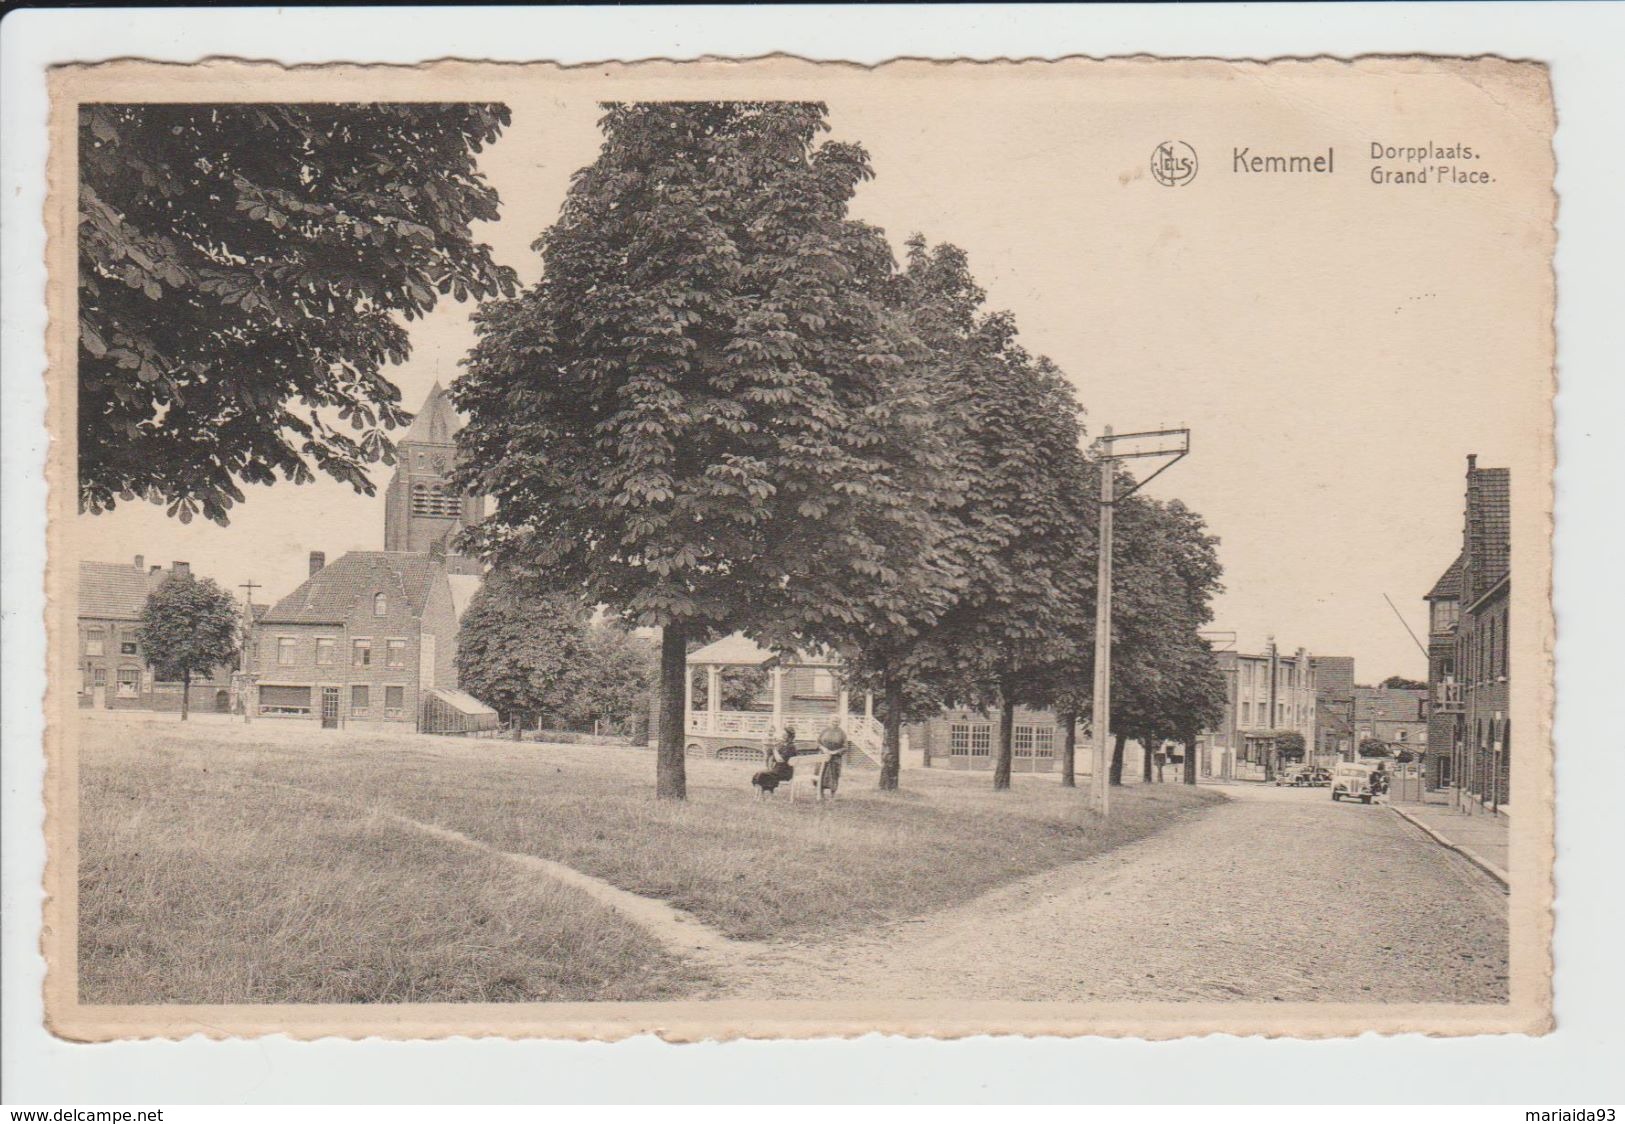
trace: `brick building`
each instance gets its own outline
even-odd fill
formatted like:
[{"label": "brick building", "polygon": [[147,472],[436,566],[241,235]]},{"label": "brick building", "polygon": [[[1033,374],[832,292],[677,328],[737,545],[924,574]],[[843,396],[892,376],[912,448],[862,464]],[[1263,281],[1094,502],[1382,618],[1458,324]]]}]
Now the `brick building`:
[{"label": "brick building", "polygon": [[[136,637],[141,614],[147,596],[173,574],[188,575],[191,569],[186,561],[174,561],[168,571],[160,565],[146,566],[144,557],[136,555],[132,564],[85,561],[79,565],[78,631],[79,707],[180,711],[183,684],[157,680]],[[228,710],[232,703],[230,667],[222,667],[206,678],[194,678],[190,688],[189,710]]]},{"label": "brick building", "polygon": [[1353,760],[1355,753],[1354,724],[1355,660],[1351,657],[1317,656],[1311,658],[1315,679],[1317,722],[1316,720],[1315,764],[1326,765],[1342,760]]},{"label": "brick building", "polygon": [[265,612],[256,626],[250,664],[257,683],[257,712],[266,716],[319,718],[327,726],[357,721],[421,722],[431,702],[436,713],[465,714],[473,727],[494,725],[496,714],[456,689],[457,623],[480,584],[483,570],[478,561],[455,553],[455,535],[484,516],[484,498],[454,495],[446,481],[455,459],[455,435],[461,424],[442,388],[436,382],[398,447],[398,466],[385,495],[384,551],[350,551],[329,565],[322,551],[311,551],[308,580]]},{"label": "brick building", "polygon": [[1198,768],[1202,776],[1264,780],[1280,761],[1277,749],[1279,734],[1293,730],[1304,737],[1306,756],[1316,754],[1317,736],[1316,678],[1313,659],[1303,647],[1291,655],[1281,655],[1272,637],[1263,653],[1254,654],[1220,651],[1213,653],[1227,684],[1227,700],[1219,727],[1202,731],[1197,740]]},{"label": "brick building", "polygon": [[1392,751],[1409,750],[1419,759],[1425,754],[1428,742],[1427,691],[1416,689],[1373,687],[1355,687],[1354,691],[1355,745],[1357,751],[1367,741],[1380,741]]},{"label": "brick building", "polygon": [[[998,711],[983,712],[966,708],[954,708],[909,728],[910,745],[921,752],[925,765],[953,770],[992,770],[992,752],[998,736]],[[1017,706],[1014,711],[1011,744],[1012,772],[1050,772],[1055,771],[1065,736],[1053,711]],[[1091,749],[1080,733],[1078,755],[1087,757]],[[1125,772],[1133,772],[1125,760]]]},{"label": "brick building", "polygon": [[1458,724],[1462,710],[1461,686],[1456,675],[1456,650],[1461,598],[1462,559],[1458,555],[1425,596],[1429,609],[1428,660],[1429,667],[1428,752],[1424,761],[1429,787],[1444,788],[1455,783]]},{"label": "brick building", "polygon": [[1510,470],[1478,467],[1476,455],[1468,455],[1461,551],[1426,596],[1430,610],[1429,642],[1430,746],[1449,748],[1445,760],[1431,753],[1430,769],[1439,783],[1451,785],[1495,808],[1509,801],[1511,726],[1509,710]]},{"label": "brick building", "polygon": [[309,579],[271,607],[258,622],[251,666],[257,678],[259,715],[320,718],[326,726],[355,721],[416,722],[429,690],[454,687],[459,601],[444,559],[426,554],[353,550],[328,566],[321,552],[311,552]]}]

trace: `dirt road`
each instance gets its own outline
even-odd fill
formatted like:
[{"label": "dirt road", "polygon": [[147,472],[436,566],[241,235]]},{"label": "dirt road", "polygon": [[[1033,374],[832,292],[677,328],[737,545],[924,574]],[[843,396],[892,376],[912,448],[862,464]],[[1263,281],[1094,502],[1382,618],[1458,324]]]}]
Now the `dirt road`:
[{"label": "dirt road", "polygon": [[1034,876],[943,913],[855,937],[822,941],[815,946],[781,946],[741,963],[730,995],[754,998],[950,998],[1028,1000],[1209,1000],[1498,1002],[1505,1000],[1507,985],[1506,897],[1495,884],[1461,857],[1437,845],[1385,808],[1330,802],[1325,789],[1297,790],[1238,785],[1222,790],[1233,798],[1202,816],[1097,859]]}]

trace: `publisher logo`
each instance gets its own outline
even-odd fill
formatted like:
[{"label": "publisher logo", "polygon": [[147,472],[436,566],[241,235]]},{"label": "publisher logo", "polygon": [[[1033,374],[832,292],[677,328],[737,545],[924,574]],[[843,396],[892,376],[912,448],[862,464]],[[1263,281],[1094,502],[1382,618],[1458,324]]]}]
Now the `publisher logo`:
[{"label": "publisher logo", "polygon": [[1186,185],[1194,179],[1198,169],[1197,155],[1193,147],[1182,141],[1169,141],[1158,144],[1151,157],[1150,166],[1153,177],[1162,185],[1173,187]]}]

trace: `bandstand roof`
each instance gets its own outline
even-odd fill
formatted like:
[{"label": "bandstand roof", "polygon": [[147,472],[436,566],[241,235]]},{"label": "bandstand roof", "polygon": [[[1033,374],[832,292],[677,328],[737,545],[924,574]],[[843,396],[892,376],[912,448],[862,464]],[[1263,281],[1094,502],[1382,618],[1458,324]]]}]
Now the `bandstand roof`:
[{"label": "bandstand roof", "polygon": [[[696,650],[688,655],[687,662],[690,666],[742,666],[759,667],[771,664],[779,659],[778,653],[761,646],[741,633],[734,633]],[[784,662],[800,666],[829,667],[837,666],[838,661],[833,657],[824,658],[795,652]]]}]

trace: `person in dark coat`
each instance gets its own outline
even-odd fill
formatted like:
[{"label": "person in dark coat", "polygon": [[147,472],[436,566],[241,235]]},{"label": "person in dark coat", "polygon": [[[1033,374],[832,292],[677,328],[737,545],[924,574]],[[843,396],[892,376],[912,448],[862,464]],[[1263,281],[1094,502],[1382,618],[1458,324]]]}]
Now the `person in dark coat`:
[{"label": "person in dark coat", "polygon": [[794,727],[786,727],[781,741],[767,751],[767,767],[753,775],[751,782],[759,798],[772,794],[780,784],[791,780],[795,772],[790,760],[798,754]]}]

